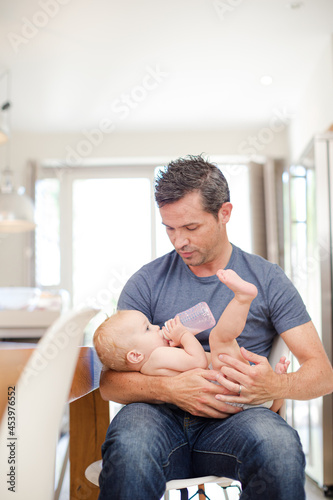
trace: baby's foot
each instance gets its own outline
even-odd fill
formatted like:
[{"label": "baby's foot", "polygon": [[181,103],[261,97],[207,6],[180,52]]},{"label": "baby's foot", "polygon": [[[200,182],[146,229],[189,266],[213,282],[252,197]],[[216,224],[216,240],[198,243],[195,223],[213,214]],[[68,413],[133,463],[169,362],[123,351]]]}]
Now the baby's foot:
[{"label": "baby's foot", "polygon": [[287,358],[286,357],[282,357],[276,365],[275,370],[276,373],[279,374],[283,374],[287,373],[288,368],[290,364],[290,361],[285,359]]},{"label": "baby's foot", "polygon": [[246,301],[252,301],[256,297],[258,292],[256,286],[253,284],[245,281],[234,271],[230,269],[225,270],[221,269],[217,273],[219,280],[235,293],[235,297],[239,300]]}]

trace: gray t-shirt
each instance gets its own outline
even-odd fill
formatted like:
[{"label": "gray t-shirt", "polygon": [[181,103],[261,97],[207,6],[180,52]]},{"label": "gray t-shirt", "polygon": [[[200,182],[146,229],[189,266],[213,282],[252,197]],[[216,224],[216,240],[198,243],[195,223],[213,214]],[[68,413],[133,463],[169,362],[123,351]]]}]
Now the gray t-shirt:
[{"label": "gray t-shirt", "polygon": [[[165,321],[200,302],[207,302],[216,320],[220,317],[223,311],[234,295],[216,276],[198,277],[193,274],[176,252],[172,251],[144,266],[129,279],[120,296],[117,309],[134,309],[143,312],[152,324],[164,325]],[[259,256],[247,253],[233,245],[232,254],[226,269],[232,269],[242,278],[256,285],[258,289],[258,295],[252,302],[245,327],[241,335],[237,338],[238,344],[259,355],[268,356],[275,335],[310,321],[310,317],[297,290],[279,266],[271,263]],[[209,352],[208,330],[197,335],[205,350]]]}]

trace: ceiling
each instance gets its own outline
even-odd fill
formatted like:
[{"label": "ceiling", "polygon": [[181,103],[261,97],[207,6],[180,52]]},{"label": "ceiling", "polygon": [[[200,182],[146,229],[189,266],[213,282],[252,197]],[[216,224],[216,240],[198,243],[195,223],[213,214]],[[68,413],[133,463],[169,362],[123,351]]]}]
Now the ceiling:
[{"label": "ceiling", "polygon": [[[333,0],[305,0],[301,2],[282,0],[56,0],[0,0],[0,70],[10,72],[11,125],[14,130],[45,132],[71,132],[115,124],[122,130],[198,130],[255,126],[266,123],[277,108],[295,112],[308,81],[324,48],[329,43],[333,29]],[[259,81],[263,75],[272,76],[273,84],[264,87]],[[6,78],[2,78],[0,90],[4,96]]]}]

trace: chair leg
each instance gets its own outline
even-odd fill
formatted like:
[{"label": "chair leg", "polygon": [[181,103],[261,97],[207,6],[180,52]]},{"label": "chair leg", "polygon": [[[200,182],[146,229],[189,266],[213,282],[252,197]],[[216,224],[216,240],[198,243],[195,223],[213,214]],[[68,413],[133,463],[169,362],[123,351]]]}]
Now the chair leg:
[{"label": "chair leg", "polygon": [[[60,495],[63,484],[67,466],[69,459],[69,437],[68,437],[68,441],[66,447],[66,451],[61,468],[61,470],[58,483],[57,488],[54,495],[54,499],[52,500],[59,500]],[[67,439],[66,437],[63,437],[63,439]]]},{"label": "chair leg", "polygon": [[205,500],[206,498],[206,496],[204,492],[205,492],[205,488],[204,484],[200,484],[199,486],[198,484],[199,494],[199,500]]},{"label": "chair leg", "polygon": [[182,500],[188,500],[188,489],[186,488],[182,488],[184,489],[178,490],[180,491],[181,499]]},{"label": "chair leg", "polygon": [[198,490],[194,495],[189,498],[189,496],[188,489],[186,488],[179,490],[181,494],[181,499],[179,500],[189,500],[193,499],[197,495],[199,495],[199,500],[210,500],[205,493],[204,485],[202,484],[200,485],[198,485]]},{"label": "chair leg", "polygon": [[228,488],[237,488],[239,492],[239,497],[241,493],[241,489],[238,484],[234,484],[236,485],[232,485],[225,487],[220,485],[223,490],[225,500],[229,500],[228,492]]},{"label": "chair leg", "polygon": [[228,491],[227,493],[227,488],[223,488],[223,491],[225,500],[229,500]]},{"label": "chair leg", "polygon": [[[198,491],[189,499],[189,495],[188,490],[187,488],[179,489],[180,495],[180,500],[193,500],[194,496],[199,495],[199,500],[210,500],[208,496],[206,495],[205,490],[205,486],[204,484],[200,484],[199,486],[198,484]],[[241,490],[238,484],[234,485],[231,485],[226,487],[221,485],[220,486],[223,491],[224,496],[225,500],[229,500],[228,492],[227,490],[228,488],[232,488],[234,487],[238,489],[239,493],[240,494],[241,494]],[[164,499],[162,500],[169,500],[169,491],[166,491],[164,495]]]}]

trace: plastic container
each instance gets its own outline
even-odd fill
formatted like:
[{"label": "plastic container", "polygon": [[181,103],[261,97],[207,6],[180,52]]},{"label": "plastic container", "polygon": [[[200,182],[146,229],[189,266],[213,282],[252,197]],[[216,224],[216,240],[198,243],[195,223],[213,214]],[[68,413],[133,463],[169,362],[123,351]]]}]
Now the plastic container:
[{"label": "plastic container", "polygon": [[179,317],[182,324],[190,331],[195,335],[203,331],[213,327],[216,323],[215,319],[208,305],[204,302],[201,302],[191,308],[181,312],[176,315]]}]

